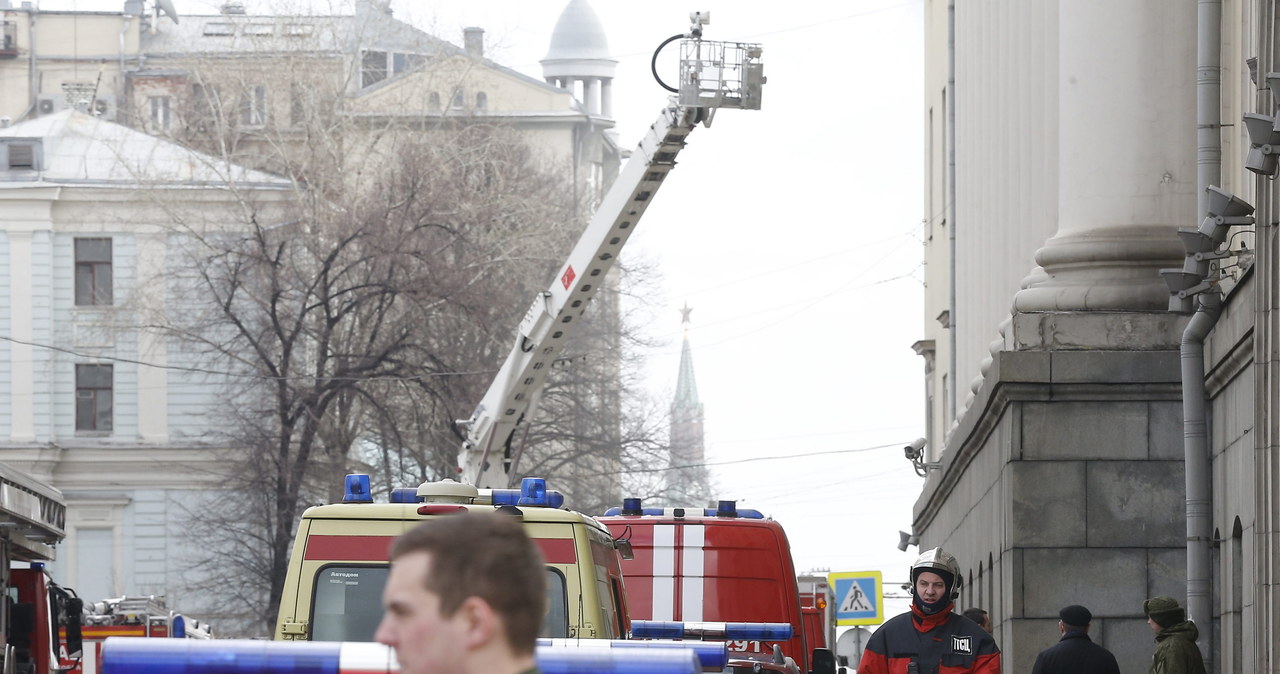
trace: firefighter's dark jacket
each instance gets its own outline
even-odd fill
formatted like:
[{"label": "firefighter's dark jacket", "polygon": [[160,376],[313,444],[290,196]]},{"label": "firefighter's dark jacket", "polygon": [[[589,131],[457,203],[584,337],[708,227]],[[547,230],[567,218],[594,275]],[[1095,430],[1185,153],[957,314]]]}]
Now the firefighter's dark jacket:
[{"label": "firefighter's dark jacket", "polygon": [[970,619],[953,613],[954,603],[935,615],[926,616],[913,602],[911,611],[892,618],[871,635],[858,669],[859,674],[908,674],[910,662],[917,663],[916,671],[920,674],[1001,674],[1001,656],[993,637]]}]

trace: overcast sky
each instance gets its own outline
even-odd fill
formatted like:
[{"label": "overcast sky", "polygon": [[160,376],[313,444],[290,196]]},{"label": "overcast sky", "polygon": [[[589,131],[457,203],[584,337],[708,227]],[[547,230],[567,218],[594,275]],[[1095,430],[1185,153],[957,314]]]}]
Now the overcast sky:
[{"label": "overcast sky", "polygon": [[[882,570],[886,583],[904,581],[916,551],[897,551],[898,530],[910,530],[911,510],[922,483],[903,456],[901,447],[924,433],[923,362],[910,348],[922,335],[922,64],[923,0],[592,0],[618,64],[613,104],[622,145],[632,148],[665,104],[667,95],[648,74],[651,52],[664,38],[687,31],[689,10],[711,10],[705,39],[761,42],[767,79],[761,111],[723,111],[710,128],[698,128],[632,239],[627,254],[660,261],[663,281],[654,291],[653,335],[666,343],[652,354],[651,389],[667,400],[675,387],[680,346],[680,305],[693,307],[690,335],[699,395],[705,406],[707,456],[720,496],[771,515],[788,530],[798,570]],[[392,0],[396,16],[460,45],[464,25],[485,28],[487,57],[537,78],[554,25],[567,0]],[[118,10],[124,0],[40,0],[41,9]],[[181,14],[215,14],[222,0],[173,0]],[[251,14],[278,4],[244,0]],[[887,616],[905,609],[905,602],[889,601]]]}]

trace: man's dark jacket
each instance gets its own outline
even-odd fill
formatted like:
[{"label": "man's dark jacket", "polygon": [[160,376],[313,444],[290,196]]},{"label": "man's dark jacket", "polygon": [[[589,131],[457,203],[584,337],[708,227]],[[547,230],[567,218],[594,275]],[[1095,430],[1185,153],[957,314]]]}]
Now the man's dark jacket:
[{"label": "man's dark jacket", "polygon": [[1076,674],[1080,673],[1099,674],[1120,674],[1117,662],[1113,654],[1103,647],[1092,642],[1085,631],[1067,631],[1058,643],[1039,654],[1033,667],[1032,674]]}]

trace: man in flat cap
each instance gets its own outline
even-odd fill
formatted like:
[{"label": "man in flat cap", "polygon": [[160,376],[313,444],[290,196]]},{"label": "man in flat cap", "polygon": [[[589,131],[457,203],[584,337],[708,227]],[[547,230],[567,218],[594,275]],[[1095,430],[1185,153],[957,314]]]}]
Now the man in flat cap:
[{"label": "man in flat cap", "polygon": [[1198,630],[1194,623],[1186,619],[1185,611],[1174,598],[1159,595],[1143,602],[1143,609],[1148,618],[1147,622],[1155,634],[1157,644],[1149,674],[1206,674],[1202,655],[1196,643]]},{"label": "man in flat cap", "polygon": [[1120,674],[1118,664],[1113,654],[1103,647],[1092,642],[1088,634],[1093,615],[1085,606],[1071,605],[1060,609],[1058,627],[1061,637],[1058,643],[1040,652],[1033,667],[1032,674],[1075,674],[1086,672],[1093,674]]}]

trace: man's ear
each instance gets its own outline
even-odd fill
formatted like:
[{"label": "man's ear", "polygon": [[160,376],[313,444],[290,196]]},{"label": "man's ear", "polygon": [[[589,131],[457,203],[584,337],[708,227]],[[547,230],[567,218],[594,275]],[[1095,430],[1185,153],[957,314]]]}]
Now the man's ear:
[{"label": "man's ear", "polygon": [[498,638],[500,629],[500,618],[490,605],[484,600],[478,597],[473,596],[465,599],[456,612],[455,618],[463,621],[463,635],[464,643],[468,649],[476,649],[484,646]]}]

